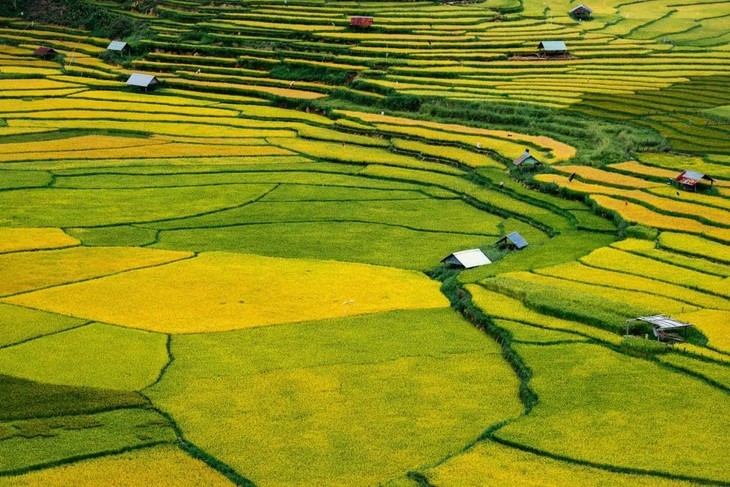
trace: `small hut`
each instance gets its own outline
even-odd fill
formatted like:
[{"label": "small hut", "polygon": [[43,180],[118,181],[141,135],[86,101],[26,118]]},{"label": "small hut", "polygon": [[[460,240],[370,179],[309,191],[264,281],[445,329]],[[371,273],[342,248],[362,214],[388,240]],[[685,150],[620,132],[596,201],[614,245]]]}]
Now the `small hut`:
[{"label": "small hut", "polygon": [[685,170],[678,175],[675,181],[679,186],[696,191],[699,183],[705,183],[705,181],[709,181],[710,187],[714,184],[714,179],[702,173],[695,171],[689,170]]},{"label": "small hut", "polygon": [[592,9],[582,4],[575,7],[568,12],[570,16],[577,20],[590,20],[592,15]]},{"label": "small hut", "polygon": [[41,46],[34,51],[34,55],[41,58],[42,59],[46,59],[51,58],[57,55],[58,53],[53,48],[44,46]]},{"label": "small hut", "polygon": [[468,269],[484,265],[491,264],[491,262],[483,253],[480,249],[471,249],[453,253],[441,260],[441,262],[458,268]]},{"label": "small hut", "polygon": [[[629,323],[639,321],[651,324],[653,328],[653,332],[658,341],[672,343],[685,341],[687,337],[687,332],[688,328],[693,326],[692,324],[679,321],[663,315],[655,315],[651,316],[638,317],[627,321],[627,336],[628,332]],[[679,330],[684,330],[683,337],[678,334]]]},{"label": "small hut", "polygon": [[121,54],[129,54],[131,48],[128,43],[121,41],[111,41],[107,48],[107,51],[120,53]]},{"label": "small hut", "polygon": [[374,18],[370,16],[351,16],[350,19],[350,26],[356,28],[370,28],[373,24]]},{"label": "small hut", "polygon": [[136,73],[134,73],[129,78],[126,83],[129,86],[133,86],[144,89],[146,91],[153,88],[159,84],[159,80],[154,76]]},{"label": "small hut", "polygon": [[544,58],[568,57],[569,53],[566,45],[564,41],[541,41],[538,46],[538,56]]},{"label": "small hut", "polygon": [[512,162],[514,165],[521,169],[522,168],[532,169],[543,164],[533,156],[531,154],[528,148],[525,152]]},{"label": "small hut", "polygon": [[496,246],[507,248],[513,250],[519,250],[525,248],[528,244],[526,240],[517,232],[511,232],[496,242]]}]

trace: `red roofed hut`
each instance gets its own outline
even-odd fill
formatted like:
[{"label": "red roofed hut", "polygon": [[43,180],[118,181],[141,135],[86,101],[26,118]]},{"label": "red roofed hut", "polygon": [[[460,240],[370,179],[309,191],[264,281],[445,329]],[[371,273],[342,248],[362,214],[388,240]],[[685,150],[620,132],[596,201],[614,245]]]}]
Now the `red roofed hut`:
[{"label": "red roofed hut", "polygon": [[43,59],[45,59],[56,56],[57,55],[57,51],[50,47],[42,46],[40,47],[34,51],[34,55]]},{"label": "red roofed hut", "polygon": [[685,170],[677,176],[675,180],[678,184],[682,186],[686,189],[691,189],[696,192],[697,188],[697,185],[706,181],[709,181],[711,188],[714,182],[714,179],[702,173],[696,172],[698,171]]},{"label": "red roofed hut", "polygon": [[373,24],[373,17],[369,16],[351,16],[350,19],[350,26],[358,28],[370,28]]}]

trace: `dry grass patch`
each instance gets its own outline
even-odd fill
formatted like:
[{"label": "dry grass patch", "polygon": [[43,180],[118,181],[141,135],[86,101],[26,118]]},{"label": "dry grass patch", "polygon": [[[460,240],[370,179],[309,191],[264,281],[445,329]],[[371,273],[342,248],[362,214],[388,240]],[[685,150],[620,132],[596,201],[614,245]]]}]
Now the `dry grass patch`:
[{"label": "dry grass patch", "polygon": [[190,260],[47,290],[12,298],[11,302],[104,322],[168,333],[211,332],[372,313],[391,310],[448,307],[448,301],[439,293],[439,285],[418,272],[369,265],[298,259],[286,259],[216,252],[210,252]]}]

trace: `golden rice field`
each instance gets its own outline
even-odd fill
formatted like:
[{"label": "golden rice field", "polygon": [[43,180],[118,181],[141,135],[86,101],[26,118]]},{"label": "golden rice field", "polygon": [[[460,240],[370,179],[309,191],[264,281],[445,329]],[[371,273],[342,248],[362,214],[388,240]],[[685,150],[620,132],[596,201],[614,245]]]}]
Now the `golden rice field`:
[{"label": "golden rice field", "polygon": [[[571,1],[363,2],[148,0],[143,2],[28,0],[0,3],[0,486],[204,485],[279,486],[652,486],[727,485],[728,395],[730,391],[730,103],[730,3],[705,0],[593,3],[590,21],[570,17]],[[442,263],[452,252],[479,248],[492,263],[469,269]],[[662,314],[692,326],[667,335],[634,318]],[[159,83],[148,90],[125,85],[133,72],[155,76]],[[674,181],[684,169],[708,175],[694,190]],[[565,41],[568,52],[551,56],[537,48],[542,41]],[[520,251],[501,240],[515,231],[528,243]],[[130,52],[106,52],[112,38],[129,42]],[[374,17],[369,29],[349,25],[354,14]],[[34,53],[41,44],[57,52],[42,59]]]}]

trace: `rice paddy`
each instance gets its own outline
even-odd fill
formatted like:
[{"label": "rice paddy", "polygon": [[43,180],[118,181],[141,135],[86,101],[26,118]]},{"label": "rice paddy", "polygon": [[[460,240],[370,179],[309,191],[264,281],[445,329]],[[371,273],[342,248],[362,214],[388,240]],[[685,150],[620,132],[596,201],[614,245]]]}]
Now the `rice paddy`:
[{"label": "rice paddy", "polygon": [[[704,0],[594,3],[591,20],[576,20],[568,0],[457,2],[184,1],[106,2],[81,0],[83,15],[61,0],[24,0],[0,9],[0,485],[242,485],[247,486],[726,485],[727,396],[730,385],[730,124],[730,37],[727,32],[730,3]],[[440,260],[465,249],[480,249],[493,263],[471,269],[453,269]],[[633,318],[661,314],[693,325],[667,334]],[[125,85],[132,72],[153,75],[160,83],[149,89]],[[537,48],[545,40],[564,40],[569,52],[552,55]],[[674,181],[684,169],[708,175],[695,186]],[[129,41],[130,52],[106,52],[109,39]],[[520,251],[501,240],[515,231],[528,242]],[[374,16],[369,29],[349,25],[352,15]],[[41,44],[57,51],[40,59]]]}]

